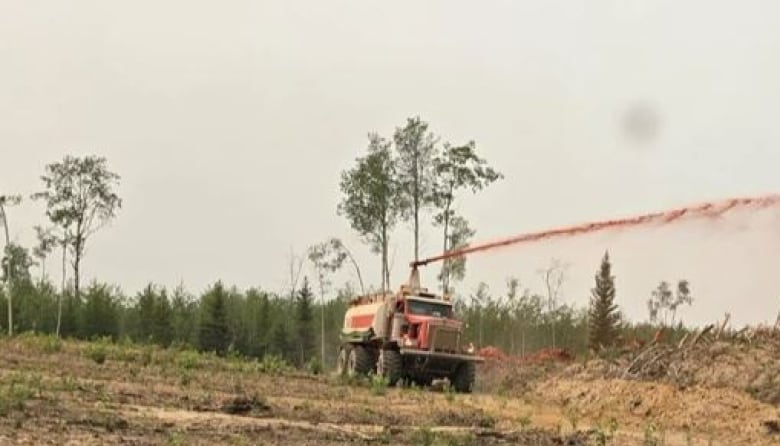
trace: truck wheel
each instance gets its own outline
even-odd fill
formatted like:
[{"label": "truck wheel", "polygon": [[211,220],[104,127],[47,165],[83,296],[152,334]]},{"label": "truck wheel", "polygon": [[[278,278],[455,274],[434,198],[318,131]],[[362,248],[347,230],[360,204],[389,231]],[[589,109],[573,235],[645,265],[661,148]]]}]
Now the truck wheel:
[{"label": "truck wheel", "polygon": [[474,362],[463,362],[457,369],[451,380],[451,384],[456,391],[462,393],[472,393],[474,384],[476,371]]},{"label": "truck wheel", "polygon": [[427,375],[422,375],[424,376],[419,376],[415,377],[414,381],[417,386],[422,387],[430,387],[432,383],[433,379],[432,377]]},{"label": "truck wheel", "polygon": [[337,362],[336,367],[336,371],[339,376],[343,376],[347,374],[348,370],[348,364],[349,356],[352,350],[352,346],[348,344],[339,347]]},{"label": "truck wheel", "polygon": [[366,348],[361,345],[355,345],[349,350],[347,365],[347,374],[352,377],[359,375],[366,375],[372,370],[372,361],[370,352]]},{"label": "truck wheel", "polygon": [[389,349],[384,349],[380,351],[377,363],[377,374],[384,377],[388,380],[388,385],[395,386],[401,377],[402,361],[400,353],[398,351]]}]

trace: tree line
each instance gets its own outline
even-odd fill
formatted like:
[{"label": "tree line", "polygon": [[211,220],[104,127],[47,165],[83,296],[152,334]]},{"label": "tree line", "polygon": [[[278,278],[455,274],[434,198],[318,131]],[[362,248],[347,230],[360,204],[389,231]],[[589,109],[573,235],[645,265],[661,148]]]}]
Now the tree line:
[{"label": "tree line", "polygon": [[[127,338],[139,343],[152,343],[167,347],[173,345],[186,346],[223,355],[238,354],[248,357],[275,355],[299,367],[315,365],[331,367],[334,363],[345,311],[349,301],[358,291],[346,285],[337,289],[335,298],[318,302],[309,278],[304,275],[300,286],[281,294],[255,288],[241,290],[218,281],[196,296],[181,285],[171,289],[150,283],[135,294],[127,295],[119,287],[97,282],[89,284],[78,299],[71,285],[62,295],[47,278],[34,278],[29,269],[15,279],[13,286],[16,331],[56,334],[59,318],[61,336],[83,339],[106,337],[116,340]],[[609,258],[606,253],[596,273],[589,306],[580,308],[566,304],[550,304],[557,297],[524,289],[516,278],[508,278],[505,290],[493,292],[486,284],[480,284],[473,293],[455,300],[456,314],[467,323],[466,335],[477,347],[494,346],[514,355],[523,356],[548,347],[561,348],[577,354],[617,347],[635,338],[648,339],[659,326],[679,331],[683,328],[657,319],[644,323],[631,323],[623,319],[616,303],[616,288]],[[0,319],[5,320],[9,287],[0,290]],[[678,299],[671,298],[659,303],[669,313]]]}]

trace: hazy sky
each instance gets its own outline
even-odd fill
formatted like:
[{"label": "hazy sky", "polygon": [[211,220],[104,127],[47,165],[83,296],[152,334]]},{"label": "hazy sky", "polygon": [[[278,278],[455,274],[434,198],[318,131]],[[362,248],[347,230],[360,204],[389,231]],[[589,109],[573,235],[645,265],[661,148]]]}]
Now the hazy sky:
[{"label": "hazy sky", "polygon": [[[39,188],[44,165],[67,154],[102,154],[123,178],[120,190],[125,204],[116,222],[91,239],[83,267],[86,278],[115,282],[132,294],[150,280],[170,286],[181,282],[197,293],[216,280],[279,291],[286,286],[289,254],[331,236],[341,237],[357,253],[365,274],[376,284],[379,264],[336,213],[339,174],[364,150],[369,130],[389,135],[410,116],[420,115],[442,139],[458,143],[474,139],[480,153],[507,176],[478,197],[463,197],[458,210],[472,222],[480,240],[588,220],[628,215],[713,198],[779,191],[780,95],[780,4],[776,1],[475,1],[375,2],[32,1],[0,1],[0,192],[31,193]],[[572,263],[563,301],[584,303],[603,249],[614,251],[619,303],[634,317],[644,317],[648,292],[660,279],[690,278],[697,302],[683,314],[691,321],[710,321],[730,309],[737,321],[773,319],[780,306],[780,216],[770,213],[758,221],[688,226],[512,249],[473,257],[464,291],[469,292],[480,279],[502,293],[506,276],[517,275],[525,286],[541,289],[536,271],[554,255]],[[620,121],[634,106],[649,110],[659,119],[655,137],[641,144],[627,138]],[[32,225],[42,223],[42,209],[29,201],[9,213],[13,239],[29,245],[33,239]],[[412,251],[407,226],[400,226],[393,240],[393,283],[405,280]],[[430,229],[422,242],[423,255],[438,254],[439,233]],[[351,279],[346,269],[338,281]],[[59,269],[53,257],[48,270]]]}]

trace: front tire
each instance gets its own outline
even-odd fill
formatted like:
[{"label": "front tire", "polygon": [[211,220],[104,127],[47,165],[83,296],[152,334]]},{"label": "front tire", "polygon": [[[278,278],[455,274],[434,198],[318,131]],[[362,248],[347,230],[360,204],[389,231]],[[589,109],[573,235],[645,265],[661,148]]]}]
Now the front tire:
[{"label": "front tire", "polygon": [[360,375],[367,375],[372,369],[372,358],[370,353],[363,345],[356,345],[351,348],[347,357],[347,372],[348,376],[353,377]]},{"label": "front tire", "polygon": [[398,351],[389,349],[384,349],[380,351],[377,363],[377,374],[387,379],[389,386],[395,386],[401,378],[402,360],[400,353]]},{"label": "front tire", "polygon": [[472,393],[475,381],[476,369],[474,362],[463,362],[457,369],[451,379],[451,383],[455,391],[462,393]]}]

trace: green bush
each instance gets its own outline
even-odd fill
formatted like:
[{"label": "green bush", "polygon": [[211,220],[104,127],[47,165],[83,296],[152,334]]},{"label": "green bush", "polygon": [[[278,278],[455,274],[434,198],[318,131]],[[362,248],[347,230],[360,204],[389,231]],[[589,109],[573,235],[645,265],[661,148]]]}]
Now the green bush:
[{"label": "green bush", "polygon": [[108,354],[108,350],[107,346],[102,343],[90,343],[87,347],[85,353],[87,357],[93,361],[98,364],[103,364],[107,358]]},{"label": "green bush", "polygon": [[34,392],[29,387],[22,383],[12,383],[0,389],[0,416],[6,416],[12,411],[24,409],[24,403],[32,397]]},{"label": "green bush", "polygon": [[18,337],[19,341],[27,347],[46,353],[55,353],[61,351],[63,346],[62,341],[55,336],[50,334],[36,334],[32,332],[23,332]]},{"label": "green bush", "polygon": [[371,384],[370,392],[374,395],[380,396],[385,394],[389,383],[388,379],[386,377],[379,375],[372,375],[370,380]]},{"label": "green bush", "polygon": [[310,373],[317,375],[321,374],[323,371],[323,366],[321,362],[318,358],[311,358],[306,365],[306,370]]},{"label": "green bush", "polygon": [[260,362],[257,363],[257,371],[262,373],[275,374],[279,374],[289,370],[290,366],[281,356],[275,355],[265,355]]},{"label": "green bush", "polygon": [[176,358],[176,363],[179,367],[183,369],[188,370],[198,367],[200,360],[200,355],[197,351],[186,350],[179,353]]}]

